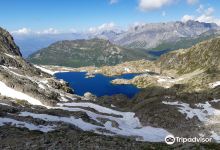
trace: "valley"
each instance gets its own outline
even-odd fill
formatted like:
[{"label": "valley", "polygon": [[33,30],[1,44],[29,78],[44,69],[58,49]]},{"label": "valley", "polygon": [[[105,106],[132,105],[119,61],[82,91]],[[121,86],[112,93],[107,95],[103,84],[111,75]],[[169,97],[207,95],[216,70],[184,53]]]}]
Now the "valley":
[{"label": "valley", "polygon": [[[220,70],[219,57],[220,38],[218,37],[199,43],[187,49],[182,49],[166,53],[156,60],[148,60],[141,57],[134,58],[132,53],[129,54],[124,48],[120,48],[106,40],[94,39],[89,41],[83,40],[78,42],[91,42],[95,44],[101,45],[100,53],[103,45],[112,54],[113,50],[119,50],[113,58],[116,61],[107,60],[105,65],[102,61],[81,63],[80,65],[60,65],[56,63],[50,65],[50,58],[45,55],[45,59],[49,64],[45,64],[40,62],[33,64],[22,58],[21,52],[18,47],[14,42],[13,38],[5,29],[0,29],[0,68],[1,72],[0,77],[0,126],[2,137],[0,145],[2,149],[19,146],[24,147],[24,143],[33,148],[36,148],[40,146],[44,148],[49,147],[53,149],[61,146],[63,142],[68,147],[85,149],[94,147],[113,149],[124,149],[128,148],[137,149],[150,148],[157,149],[175,149],[179,147],[188,149],[201,148],[218,147],[220,132],[219,119],[220,115],[219,70]],[[164,138],[170,134],[181,137],[200,136],[212,138],[212,143],[204,144],[189,144],[176,143],[171,146],[164,144]],[[68,41],[62,42],[62,47],[66,47],[66,43],[72,46],[72,42]],[[60,50],[60,58],[67,59],[68,54],[63,54]],[[118,60],[118,55],[125,55],[127,59]],[[57,47],[52,46],[50,54],[53,54]],[[79,59],[86,60],[87,54],[82,56],[86,56]],[[68,45],[65,51],[71,51]],[[18,145],[19,138],[23,141]],[[95,144],[93,140],[99,140]],[[97,50],[95,45],[93,51]],[[83,48],[79,45],[78,49]],[[100,54],[99,52],[94,58]],[[38,54],[34,54],[36,58]],[[54,60],[58,60],[57,56]],[[39,57],[41,57],[41,50]]]}]

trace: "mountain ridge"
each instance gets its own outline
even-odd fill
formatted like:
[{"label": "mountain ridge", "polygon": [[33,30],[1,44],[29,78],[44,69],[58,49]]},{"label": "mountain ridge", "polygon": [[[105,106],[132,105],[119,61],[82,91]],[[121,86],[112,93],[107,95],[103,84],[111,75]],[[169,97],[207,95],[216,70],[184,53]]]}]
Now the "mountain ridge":
[{"label": "mountain ridge", "polygon": [[159,23],[145,24],[132,28],[126,32],[121,34],[113,40],[113,43],[127,47],[136,48],[143,48],[147,49],[156,47],[157,46],[163,42],[172,42],[176,41],[180,38],[185,37],[194,37],[199,35],[210,30],[216,29],[220,29],[218,25],[213,23],[206,23],[195,21],[190,20],[186,22],[175,21],[177,22]]},{"label": "mountain ridge", "polygon": [[122,62],[140,59],[148,58],[149,56],[146,52],[142,51],[136,51],[121,47],[111,43],[109,40],[100,39],[94,38],[95,39],[85,40],[85,39],[69,41],[65,40],[66,41],[59,41],[53,44],[52,44],[47,48],[42,49],[33,54],[29,57],[27,59],[28,61],[39,64],[48,65],[52,65],[69,66],[73,67],[92,66],[115,65]]}]

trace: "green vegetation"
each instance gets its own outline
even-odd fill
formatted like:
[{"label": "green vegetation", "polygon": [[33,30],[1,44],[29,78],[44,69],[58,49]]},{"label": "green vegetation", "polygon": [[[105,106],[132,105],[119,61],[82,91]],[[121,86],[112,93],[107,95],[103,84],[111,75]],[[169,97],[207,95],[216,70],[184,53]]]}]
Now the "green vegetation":
[{"label": "green vegetation", "polygon": [[188,49],[174,51],[164,55],[157,61],[158,65],[162,63],[162,67],[165,69],[173,69],[177,70],[179,74],[182,74],[189,73],[198,69],[208,70],[208,72],[214,72],[211,70],[219,70],[220,66],[219,60],[220,54],[220,50],[219,52],[220,46],[220,38],[215,38],[204,42],[202,42]]},{"label": "green vegetation", "polygon": [[28,58],[29,61],[36,64],[49,65],[55,65],[71,67],[94,66],[115,65],[123,62],[128,61],[143,59],[150,59],[148,55],[145,51],[128,49],[117,46],[113,44],[108,41],[100,39],[93,39],[91,40],[83,40],[67,41],[63,41],[57,42],[53,44],[48,47],[41,50],[33,54],[29,57]]}]

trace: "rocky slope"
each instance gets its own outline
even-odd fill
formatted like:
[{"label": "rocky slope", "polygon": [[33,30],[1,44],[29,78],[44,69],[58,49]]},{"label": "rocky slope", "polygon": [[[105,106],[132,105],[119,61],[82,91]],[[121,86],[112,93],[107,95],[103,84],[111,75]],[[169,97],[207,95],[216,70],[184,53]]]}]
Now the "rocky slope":
[{"label": "rocky slope", "polygon": [[204,42],[202,42],[188,49],[186,49],[174,51],[163,56],[157,61],[157,63],[161,63],[162,68],[165,69],[174,69],[178,71],[178,73],[186,73],[194,71],[197,69],[200,69],[211,70],[215,71],[220,69],[220,64],[219,60],[220,56],[220,38],[215,38]]},{"label": "rocky slope", "polygon": [[57,42],[51,45],[47,48],[40,50],[29,57],[28,58],[29,61],[36,64],[49,65],[55,65],[75,67],[90,66],[94,66],[113,65],[126,61],[136,60],[139,59],[148,58],[148,54],[143,51],[136,51],[128,49],[123,48],[115,45],[106,40],[96,39],[93,39],[89,40],[83,40],[67,41],[63,41]]},{"label": "rocky slope", "polygon": [[153,48],[148,51],[149,54],[153,56],[157,56],[157,57],[162,55],[163,54],[167,53],[167,52],[179,49],[184,49],[192,47],[192,46],[204,41],[220,36],[220,30],[210,30],[208,31],[203,33],[198,36],[194,37],[183,37],[179,39],[176,41],[169,42],[164,42]]}]

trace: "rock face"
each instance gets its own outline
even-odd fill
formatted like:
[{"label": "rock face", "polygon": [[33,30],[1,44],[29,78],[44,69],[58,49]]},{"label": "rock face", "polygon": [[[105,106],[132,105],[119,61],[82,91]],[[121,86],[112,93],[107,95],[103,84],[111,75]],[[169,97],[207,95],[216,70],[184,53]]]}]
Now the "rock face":
[{"label": "rock face", "polygon": [[[208,23],[204,23],[195,21],[181,22],[177,21],[179,22],[160,23],[146,24],[142,25],[138,25],[121,34],[117,35],[112,41],[112,42],[117,44],[120,45],[133,48],[143,48],[145,49],[154,48],[162,44],[170,45],[180,40],[182,40],[182,38],[190,38],[192,40],[202,34],[208,31],[214,30],[219,28],[216,24]],[[163,45],[164,49],[167,46]]]},{"label": "rock face", "polygon": [[10,33],[0,27],[0,46],[1,52],[3,52],[14,55],[18,56],[22,56],[21,55],[19,48],[15,44],[13,40],[13,37],[9,34]]},{"label": "rock face", "polygon": [[53,44],[48,47],[41,50],[40,50],[29,57],[28,60],[33,63],[47,65],[55,65],[75,67],[89,66],[93,66],[114,65],[125,61],[138,60],[136,59],[148,58],[148,54],[142,51],[136,51],[128,49],[127,49],[117,46],[106,40],[97,39],[93,39],[91,40],[83,40],[65,41],[61,41]]}]

